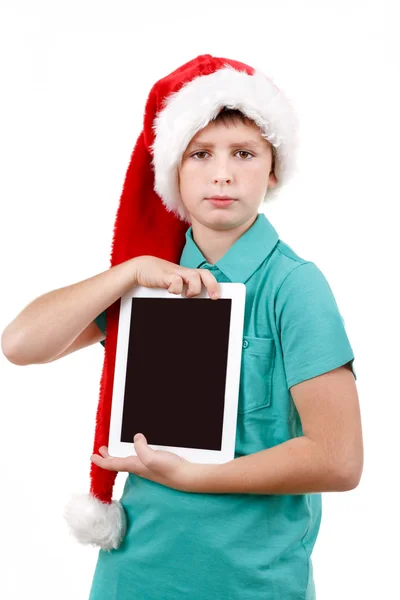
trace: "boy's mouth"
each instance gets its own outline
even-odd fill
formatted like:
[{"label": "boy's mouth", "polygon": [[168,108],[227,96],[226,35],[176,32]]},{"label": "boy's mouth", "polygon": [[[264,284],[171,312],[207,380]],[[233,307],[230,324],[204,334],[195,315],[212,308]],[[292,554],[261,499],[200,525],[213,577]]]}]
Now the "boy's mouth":
[{"label": "boy's mouth", "polygon": [[215,197],[206,198],[206,200],[210,201],[214,206],[221,207],[225,207],[230,205],[234,203],[237,199],[227,196],[213,196]]}]

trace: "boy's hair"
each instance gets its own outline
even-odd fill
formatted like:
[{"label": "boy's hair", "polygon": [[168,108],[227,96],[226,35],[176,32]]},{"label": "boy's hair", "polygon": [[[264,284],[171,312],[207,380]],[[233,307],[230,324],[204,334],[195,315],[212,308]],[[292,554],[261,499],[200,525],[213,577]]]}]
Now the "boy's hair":
[{"label": "boy's hair", "polygon": [[[245,124],[256,124],[253,120],[246,116],[243,112],[238,109],[234,109],[228,108],[225,105],[223,108],[213,120],[212,118],[212,122],[218,122],[222,123],[226,125],[235,124],[238,120]],[[272,157],[271,172],[274,172],[275,164],[275,149],[273,145],[267,140],[266,141],[270,145],[272,152]]]}]

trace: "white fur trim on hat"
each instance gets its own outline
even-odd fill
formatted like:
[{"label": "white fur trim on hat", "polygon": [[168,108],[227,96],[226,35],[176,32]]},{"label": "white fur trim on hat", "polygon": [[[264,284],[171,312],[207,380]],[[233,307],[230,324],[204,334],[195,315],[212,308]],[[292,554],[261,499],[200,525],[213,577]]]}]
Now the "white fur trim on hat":
[{"label": "white fur trim on hat", "polygon": [[178,166],[182,156],[193,136],[217,116],[222,107],[235,108],[240,110],[260,127],[263,136],[275,147],[276,159],[274,171],[278,181],[275,187],[268,190],[268,197],[275,195],[277,190],[292,177],[295,171],[295,152],[297,144],[298,121],[289,98],[280,91],[272,81],[263,74],[256,71],[252,76],[227,64],[222,68],[211,74],[196,77],[166,99],[164,107],[154,119],[155,140],[152,147],[155,182],[154,188],[163,201],[167,209],[178,214],[182,220],[188,220],[188,215],[180,197],[178,181]]},{"label": "white fur trim on hat", "polygon": [[125,535],[127,524],[125,512],[120,502],[113,500],[111,504],[104,503],[91,494],[75,494],[69,501],[64,510],[64,516],[74,536],[80,543],[98,546],[104,550],[117,549]]}]

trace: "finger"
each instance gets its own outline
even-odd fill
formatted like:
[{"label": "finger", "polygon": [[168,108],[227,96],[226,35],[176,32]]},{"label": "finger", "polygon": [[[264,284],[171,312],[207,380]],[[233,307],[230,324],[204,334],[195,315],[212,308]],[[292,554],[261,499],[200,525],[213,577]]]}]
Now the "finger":
[{"label": "finger", "polygon": [[181,294],[183,289],[183,280],[181,276],[180,275],[176,273],[172,275],[170,286],[169,285],[168,291],[171,293],[177,294]]},{"label": "finger", "polygon": [[204,284],[209,294],[212,299],[218,299],[220,296],[220,291],[219,284],[214,275],[208,269],[197,269],[193,271],[189,269],[182,273],[182,277],[188,285],[188,289],[186,293],[187,296],[193,296],[201,293],[202,285]]},{"label": "finger", "polygon": [[94,464],[104,469],[113,471],[117,471],[119,470],[115,461],[117,459],[113,458],[104,458],[96,454],[93,454],[90,459]]},{"label": "finger", "polygon": [[188,287],[186,291],[186,296],[195,296],[200,294],[202,290],[202,281],[200,276],[198,272],[194,272],[189,274],[187,283]]},{"label": "finger", "polygon": [[103,458],[95,454],[91,456],[91,462],[104,469],[109,471],[128,472],[134,473],[145,477],[149,472],[149,470],[138,457],[133,456],[118,458],[120,457],[108,458]]},{"label": "finger", "polygon": [[181,269],[174,268],[175,273],[179,275],[183,281],[188,287],[185,293],[186,296],[192,296],[200,294],[202,285],[200,276],[197,271],[192,269],[186,268],[179,268]]},{"label": "finger", "polygon": [[[99,449],[100,458],[97,454],[92,455],[91,459],[95,459],[91,461],[103,468],[117,471],[124,470],[120,467],[124,465],[117,457],[113,457],[109,454],[107,446],[102,446]],[[125,460],[123,457],[121,461]]]},{"label": "finger", "polygon": [[107,458],[113,458],[109,455],[108,450],[109,449],[105,446],[103,446],[99,448],[99,453],[100,453],[102,457]]},{"label": "finger", "polygon": [[[198,269],[199,273],[201,279],[208,291],[209,295],[212,299],[216,299],[220,297],[220,291],[218,282],[213,274],[209,270],[205,269]],[[216,296],[213,295],[216,294]]]}]

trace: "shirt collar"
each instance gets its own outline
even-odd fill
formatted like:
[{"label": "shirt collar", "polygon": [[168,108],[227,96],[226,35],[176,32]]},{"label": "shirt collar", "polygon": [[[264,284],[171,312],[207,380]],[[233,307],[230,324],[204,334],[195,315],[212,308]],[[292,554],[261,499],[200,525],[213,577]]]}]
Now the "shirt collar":
[{"label": "shirt collar", "polygon": [[[215,264],[221,272],[225,274],[231,282],[236,282],[245,283],[252,275],[260,265],[269,255],[277,244],[279,237],[277,232],[263,212],[258,214],[257,218],[253,224],[228,250]],[[192,235],[192,226],[190,226],[186,232],[186,242],[181,255],[180,265],[189,268],[199,268],[205,265],[209,265],[202,253],[194,241]]]}]

